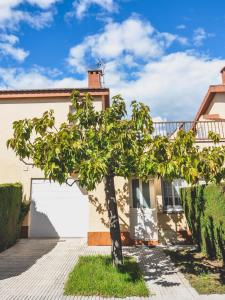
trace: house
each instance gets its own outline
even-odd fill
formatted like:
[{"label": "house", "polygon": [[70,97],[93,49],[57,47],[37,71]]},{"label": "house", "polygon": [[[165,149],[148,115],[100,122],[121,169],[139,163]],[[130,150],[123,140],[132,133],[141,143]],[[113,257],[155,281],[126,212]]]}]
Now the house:
[{"label": "house", "polygon": [[[70,97],[71,89],[50,89],[46,90],[0,91],[0,126],[1,130],[0,141],[0,183],[11,182],[21,182],[24,187],[24,198],[31,201],[31,209],[23,224],[21,233],[22,237],[37,238],[82,237],[88,237],[88,245],[110,245],[110,236],[107,224],[108,218],[105,204],[104,183],[99,184],[93,192],[88,193],[80,187],[78,183],[71,186],[65,184],[61,185],[46,180],[40,170],[24,164],[16,158],[14,152],[6,148],[6,142],[12,135],[12,124],[15,120],[39,116],[47,110],[51,109],[55,111],[57,125],[65,120],[70,108]],[[116,195],[118,203],[122,240],[124,245],[135,243],[145,243],[149,245],[155,245],[159,243],[175,242],[187,236],[188,228],[183,212],[179,195],[179,189],[186,184],[181,180],[176,180],[171,183],[162,179],[152,178],[147,183],[137,178],[126,179],[119,177],[115,178]],[[222,85],[210,86],[194,121],[190,122],[159,122],[154,124],[156,134],[164,134],[171,138],[175,137],[178,130],[182,129],[186,130],[195,129],[197,141],[200,145],[212,144],[208,137],[209,130],[219,133],[223,141],[225,134],[224,126],[225,122],[225,68],[221,70],[223,80]],[[88,92],[92,95],[96,110],[103,110],[109,106],[109,89],[103,88],[101,84],[101,70],[88,71],[88,88],[84,89],[77,88],[81,93]]]},{"label": "house", "polygon": [[[15,182],[22,182],[24,189],[24,198],[32,200],[31,210],[22,227],[22,237],[51,237],[66,236],[70,237],[77,236],[86,236],[88,231],[89,221],[89,217],[88,197],[78,186],[71,188],[66,185],[60,186],[45,180],[43,174],[38,169],[25,165],[16,157],[14,152],[6,147],[6,142],[13,134],[12,123],[16,120],[41,116],[47,110],[53,109],[56,117],[56,124],[60,124],[66,120],[71,105],[70,98],[72,89],[49,89],[45,90],[31,90],[9,91],[11,90],[0,91],[0,183]],[[101,87],[101,71],[92,70],[88,72],[88,88],[77,88],[81,94],[88,92],[93,96],[95,109],[99,111],[104,109],[109,106],[109,89]]]}]

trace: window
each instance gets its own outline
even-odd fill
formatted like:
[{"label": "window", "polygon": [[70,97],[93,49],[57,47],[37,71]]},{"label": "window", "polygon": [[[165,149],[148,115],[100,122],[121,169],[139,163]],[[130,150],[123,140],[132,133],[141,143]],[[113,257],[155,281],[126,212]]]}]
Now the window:
[{"label": "window", "polygon": [[170,212],[171,211],[176,211],[178,212],[183,210],[182,208],[180,196],[180,188],[186,186],[186,182],[184,180],[180,179],[175,180],[171,182],[162,179],[162,189],[163,197],[164,211]]},{"label": "window", "polygon": [[146,182],[139,179],[132,179],[132,194],[133,204],[133,208],[149,208],[151,207],[150,200],[150,181],[148,181]]}]

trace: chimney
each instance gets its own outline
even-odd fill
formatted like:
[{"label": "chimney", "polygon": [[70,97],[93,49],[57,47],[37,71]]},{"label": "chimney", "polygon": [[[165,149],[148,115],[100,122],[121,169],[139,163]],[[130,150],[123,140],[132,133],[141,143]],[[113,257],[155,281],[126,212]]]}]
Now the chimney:
[{"label": "chimney", "polygon": [[102,70],[89,70],[88,73],[88,88],[93,89],[102,88],[101,80],[102,74],[103,76]]},{"label": "chimney", "polygon": [[225,65],[221,70],[220,72],[222,76],[222,84],[225,85]]}]

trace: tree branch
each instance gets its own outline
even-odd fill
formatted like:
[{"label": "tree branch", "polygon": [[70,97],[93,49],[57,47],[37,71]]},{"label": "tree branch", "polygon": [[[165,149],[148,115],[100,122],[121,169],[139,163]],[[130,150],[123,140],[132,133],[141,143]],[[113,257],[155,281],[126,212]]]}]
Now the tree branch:
[{"label": "tree branch", "polygon": [[75,180],[71,183],[72,184],[68,183],[68,179],[67,178],[66,183],[67,185],[71,187],[72,186],[77,182],[79,182],[79,180]]},{"label": "tree branch", "polygon": [[30,163],[25,161],[21,158],[20,157],[20,161],[24,163],[25,165],[29,166],[33,166],[34,168],[35,164],[34,163]]},{"label": "tree branch", "polygon": [[57,126],[53,126],[53,128],[57,131],[55,132],[59,132],[59,130],[55,127]]}]

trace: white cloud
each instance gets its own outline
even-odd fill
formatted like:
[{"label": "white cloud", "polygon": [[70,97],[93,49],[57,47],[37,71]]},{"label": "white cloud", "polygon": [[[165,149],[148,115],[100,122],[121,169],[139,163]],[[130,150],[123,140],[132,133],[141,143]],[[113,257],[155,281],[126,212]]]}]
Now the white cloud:
[{"label": "white cloud", "polygon": [[179,52],[167,55],[163,55],[158,61],[150,62],[143,66],[137,74],[135,79],[131,80],[127,79],[125,74],[120,70],[120,66],[115,63],[106,64],[105,77],[105,85],[111,88],[111,95],[119,93],[123,95],[128,102],[134,99],[142,101],[150,106],[153,116],[164,118],[171,120],[189,120],[193,118],[197,111],[210,84],[217,84],[220,82],[219,71],[225,63],[225,60],[216,59],[212,59],[182,52]]},{"label": "white cloud", "polygon": [[85,44],[79,44],[81,45],[77,45],[77,46],[70,49],[70,54],[68,60],[69,64],[75,68],[77,72],[82,73],[83,71],[84,73],[86,69],[85,62],[85,56],[86,48]]},{"label": "white cloud", "polygon": [[9,56],[16,60],[20,62],[24,61],[25,59],[29,54],[29,52],[24,50],[24,49],[17,47],[16,46],[16,45],[19,41],[18,37],[14,35],[10,34],[11,35],[5,34],[0,34],[0,54],[5,56]]},{"label": "white cloud", "polygon": [[153,119],[153,122],[165,122],[168,120],[165,118],[163,118],[159,116],[151,118]]},{"label": "white cloud", "polygon": [[46,9],[48,8],[57,2],[62,1],[60,0],[26,0],[26,2],[30,3],[28,4],[39,6],[41,8]]},{"label": "white cloud", "polygon": [[148,22],[141,20],[138,16],[133,16],[121,23],[111,22],[105,25],[103,32],[86,37],[82,43],[77,45],[70,49],[70,53],[68,58],[68,62],[77,72],[84,72],[86,68],[87,57],[92,60],[92,63],[100,59],[108,61],[114,59],[124,61],[124,57],[130,57],[132,64],[137,62],[138,60],[147,61],[150,59],[157,58],[163,55],[166,49],[175,41],[183,45],[187,43],[186,39],[170,33],[164,32],[159,32]]},{"label": "white cloud", "polygon": [[32,89],[47,88],[47,89],[52,88],[75,88],[86,87],[87,83],[86,79],[80,80],[70,77],[65,77],[61,79],[56,79],[54,75],[50,74],[52,72],[38,67],[30,70],[25,70],[21,68],[17,69],[18,68],[0,68],[0,89],[30,89],[32,86]]},{"label": "white cloud", "polygon": [[20,62],[24,61],[25,59],[29,54],[29,52],[22,50],[24,49],[14,47],[10,44],[6,43],[1,43],[0,41],[0,53],[2,53],[4,55],[10,56],[16,60]]},{"label": "white cloud", "polygon": [[198,47],[202,46],[204,41],[205,40],[210,37],[213,37],[214,35],[215,34],[207,33],[204,28],[198,27],[200,28],[195,29],[193,33],[193,41],[195,46]]},{"label": "white cloud", "polygon": [[[0,0],[0,28],[3,29],[11,28],[16,29],[18,24],[21,22],[27,22],[37,28],[41,28],[46,25],[52,20],[54,12],[52,5],[61,0]],[[30,12],[20,9],[19,6],[25,3],[27,3],[33,6],[35,6],[39,9],[46,10],[41,12]]]},{"label": "white cloud", "polygon": [[179,36],[177,36],[177,40],[180,44],[184,46],[188,46],[189,44],[188,38]]},{"label": "white cloud", "polygon": [[186,29],[186,25],[184,24],[178,24],[180,25],[176,26],[177,29],[182,30]]},{"label": "white cloud", "polygon": [[12,34],[0,34],[0,40],[1,42],[5,42],[9,43],[13,45],[17,43],[19,40],[20,39],[16,36]]},{"label": "white cloud", "polygon": [[[133,16],[121,23],[111,22],[106,24],[101,33],[88,36],[79,44],[71,48],[68,59],[69,65],[77,72],[84,73],[88,69],[88,65],[92,65],[100,59],[104,61],[106,65],[105,72],[105,85],[111,88],[111,95],[119,93],[123,95],[127,101],[133,100],[135,98],[145,102],[151,107],[153,115],[170,120],[189,119],[193,118],[210,84],[218,82],[219,71],[225,63],[223,59],[211,59],[200,54],[192,49],[185,51],[183,47],[190,46],[188,38],[167,32],[160,32],[156,29],[148,22],[142,20],[137,16]],[[168,54],[168,48],[176,42],[180,47],[180,51]]]},{"label": "white cloud", "polygon": [[95,6],[94,5],[99,7],[104,11],[111,13],[117,11],[117,6],[114,0],[75,0],[73,4],[75,10],[75,14],[78,19],[82,19],[85,15],[91,6]]},{"label": "white cloud", "polygon": [[[19,26],[21,22],[26,23],[30,26],[36,29],[41,29],[47,26],[52,22],[55,11],[53,4],[62,0],[0,0],[0,56],[9,56],[18,61],[22,63],[29,54],[29,52],[21,48],[16,45],[19,41],[18,37],[11,34],[7,34],[7,32],[14,32],[19,30]],[[26,10],[21,8],[21,5],[26,3],[32,6],[32,10]]]},{"label": "white cloud", "polygon": [[53,11],[46,11],[38,13],[32,15],[28,13],[24,12],[23,15],[23,21],[27,23],[32,27],[38,30],[48,26],[52,23],[53,19],[53,15],[54,15]]},{"label": "white cloud", "polygon": [[[174,120],[192,119],[194,116],[210,84],[218,83],[219,69],[225,64],[225,60],[219,59],[212,59],[199,54],[196,50],[192,49],[182,48],[191,45],[186,37],[181,36],[167,32],[160,32],[155,28],[149,22],[142,20],[136,15],[129,18],[122,23],[112,22],[106,24],[102,31],[97,34],[88,36],[79,44],[70,49],[68,60],[69,65],[77,72],[86,72],[88,65],[92,65],[100,59],[104,61],[106,65],[105,72],[105,85],[111,88],[111,95],[121,93],[128,102],[136,98],[148,104],[152,110],[153,116]],[[197,46],[204,40],[206,32],[197,29],[195,39]],[[176,52],[168,54],[168,48],[176,42],[179,47]]]}]

